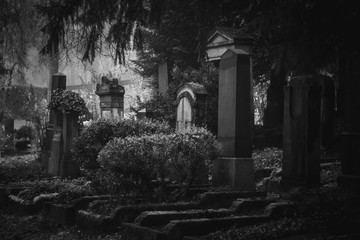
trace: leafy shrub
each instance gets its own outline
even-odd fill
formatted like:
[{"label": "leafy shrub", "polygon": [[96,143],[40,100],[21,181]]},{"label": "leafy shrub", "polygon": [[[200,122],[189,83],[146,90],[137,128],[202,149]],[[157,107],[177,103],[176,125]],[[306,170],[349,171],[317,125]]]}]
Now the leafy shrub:
[{"label": "leafy shrub", "polygon": [[0,162],[0,183],[5,183],[18,181],[33,180],[46,176],[46,175],[42,170],[40,164],[30,155],[26,155],[21,157],[9,157],[3,158]]},{"label": "leafy shrub", "polygon": [[69,113],[74,112],[79,114],[79,116],[86,114],[88,111],[86,104],[84,100],[80,95],[80,94],[73,92],[69,90],[65,90],[57,89],[52,92],[50,101],[48,107],[48,109],[52,109],[60,111],[65,113]]},{"label": "leafy shrub", "polygon": [[114,138],[124,138],[128,136],[137,136],[154,134],[159,133],[170,133],[173,131],[167,123],[162,121],[146,119],[137,121],[137,120],[130,119],[120,120],[101,119],[93,122],[88,126],[85,126],[79,137],[74,140],[73,153],[73,157],[81,166],[87,176],[93,176],[94,173],[99,166],[96,160],[100,151],[108,142]]},{"label": "leafy shrub", "polygon": [[[221,147],[219,142],[217,142],[216,137],[209,131],[204,128],[195,127],[179,132],[171,136],[170,140],[165,147],[167,148],[170,154],[169,165],[172,170],[171,177],[177,182],[189,185],[196,181],[200,181],[205,177],[207,182],[208,174],[212,165],[212,161],[219,156]],[[200,179],[195,177],[200,176]]]},{"label": "leafy shrub", "polygon": [[23,126],[16,132],[15,137],[17,139],[23,139],[21,138],[25,139],[32,140],[34,139],[34,129],[32,127],[28,126]]},{"label": "leafy shrub", "polygon": [[197,176],[202,174],[206,179],[211,165],[211,160],[218,156],[220,150],[220,146],[215,137],[208,131],[202,128],[194,128],[184,132],[169,134],[156,134],[148,136],[137,137],[117,138],[111,141],[100,151],[98,160],[100,164],[100,168],[96,175],[102,189],[109,193],[116,194],[125,194],[129,196],[136,196],[141,195],[151,197],[154,187],[152,180],[158,179],[163,184],[159,187],[164,187],[165,179],[175,182],[182,183],[187,187],[195,180]]},{"label": "leafy shrub", "polygon": [[262,150],[256,150],[253,152],[254,166],[255,169],[260,169],[273,168],[271,169],[277,168],[281,168],[282,165],[283,151],[280,149],[274,147],[272,148],[266,148]]},{"label": "leafy shrub", "polygon": [[54,178],[50,179],[45,179],[37,181],[25,183],[29,188],[19,192],[18,196],[23,199],[32,201],[35,197],[41,195],[39,194],[59,193],[55,200],[60,203],[71,203],[73,200],[83,196],[89,195],[93,195],[94,191],[91,187],[89,182],[88,182],[83,178],[73,179],[69,179]]},{"label": "leafy shrub", "polygon": [[117,138],[109,142],[101,151],[99,155],[100,170],[98,171],[97,176],[104,191],[113,194],[125,194],[140,195],[140,194],[149,196],[153,189],[152,181],[155,177],[156,172],[157,174],[164,175],[162,166],[165,164],[162,161],[168,157],[166,153],[157,148],[164,145],[169,137],[166,135],[159,134],[155,135],[138,137]]}]

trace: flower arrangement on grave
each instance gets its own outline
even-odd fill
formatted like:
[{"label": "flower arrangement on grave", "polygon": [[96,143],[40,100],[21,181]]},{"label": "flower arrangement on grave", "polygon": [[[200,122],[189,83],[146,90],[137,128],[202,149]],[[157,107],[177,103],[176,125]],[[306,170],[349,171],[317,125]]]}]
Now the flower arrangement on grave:
[{"label": "flower arrangement on grave", "polygon": [[77,113],[80,117],[88,112],[84,99],[80,96],[80,94],[73,92],[69,90],[64,90],[58,89],[53,91],[49,105],[48,104],[48,109],[51,109],[63,112],[64,113]]}]

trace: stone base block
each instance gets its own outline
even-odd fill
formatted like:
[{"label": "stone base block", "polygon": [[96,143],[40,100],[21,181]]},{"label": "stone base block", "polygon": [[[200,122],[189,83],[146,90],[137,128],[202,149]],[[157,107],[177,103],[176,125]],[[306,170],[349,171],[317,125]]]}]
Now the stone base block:
[{"label": "stone base block", "polygon": [[237,190],[244,191],[251,191],[255,190],[254,164],[253,158],[243,158],[225,157],[221,157],[216,160],[214,164],[213,185],[218,186],[223,186],[228,185]]}]

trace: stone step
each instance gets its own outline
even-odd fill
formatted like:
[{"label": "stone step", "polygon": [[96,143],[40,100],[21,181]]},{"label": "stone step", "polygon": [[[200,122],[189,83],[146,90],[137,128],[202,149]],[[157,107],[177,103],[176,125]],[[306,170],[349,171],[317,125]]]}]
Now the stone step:
[{"label": "stone step", "polygon": [[235,224],[242,225],[246,225],[257,224],[272,219],[267,215],[259,215],[255,216],[233,216],[218,218],[200,218],[181,220],[176,220],[170,221],[167,225],[163,226],[158,226],[155,228],[144,227],[134,223],[124,223],[122,227],[125,231],[127,236],[135,237],[135,239],[143,240],[147,239],[158,240],[182,240],[184,236],[197,236],[205,235],[218,230],[231,226]]},{"label": "stone step", "polygon": [[266,199],[257,197],[255,198],[239,198],[235,200],[229,208],[229,210],[239,213],[246,213],[249,211],[255,210],[258,209],[262,209],[266,207],[268,205],[277,201],[274,199]]},{"label": "stone step", "polygon": [[149,227],[154,226],[165,225],[173,220],[179,220],[199,218],[214,218],[225,217],[233,215],[238,215],[243,214],[248,215],[252,215],[264,213],[264,210],[266,206],[275,201],[275,200],[266,199],[258,198],[239,198],[233,202],[230,208],[214,209],[194,209],[179,211],[180,210],[160,211],[144,211],[135,219],[135,223],[139,224],[141,226],[145,226]]},{"label": "stone step", "polygon": [[206,218],[225,217],[234,214],[234,212],[228,209],[211,209],[207,210],[198,210],[176,211],[146,211],[141,214],[135,219],[135,223],[141,226],[149,227],[165,225],[169,223],[170,221],[175,220],[180,220],[200,218]]},{"label": "stone step", "polygon": [[175,240],[182,240],[183,236],[196,235],[203,235],[208,234],[236,224],[239,226],[252,225],[261,223],[270,220],[270,216],[266,215],[259,215],[255,216],[236,216],[220,218],[213,218],[211,219],[207,218],[186,220],[176,220],[172,221],[164,227],[164,231],[168,234],[168,239]]},{"label": "stone step", "polygon": [[239,198],[264,198],[267,196],[267,192],[250,191],[214,191],[210,192],[206,192],[202,194],[199,195],[198,199],[199,203],[204,209],[209,208],[215,209],[224,208],[229,208],[233,202],[234,201]]},{"label": "stone step", "polygon": [[[277,201],[266,199],[257,198],[253,199],[237,199],[229,209],[217,209],[176,211],[150,211],[144,212],[136,219],[134,223],[125,223],[122,225],[132,233],[136,233],[136,239],[157,239],[180,240],[184,237],[189,240],[192,239],[197,240],[206,239],[206,235],[210,233],[236,224],[240,225],[249,225],[258,224],[269,220],[292,215],[294,212],[293,204],[285,201]],[[243,204],[253,209],[259,208],[263,210],[261,214],[251,215],[238,215],[243,211],[235,212],[242,208]]]}]

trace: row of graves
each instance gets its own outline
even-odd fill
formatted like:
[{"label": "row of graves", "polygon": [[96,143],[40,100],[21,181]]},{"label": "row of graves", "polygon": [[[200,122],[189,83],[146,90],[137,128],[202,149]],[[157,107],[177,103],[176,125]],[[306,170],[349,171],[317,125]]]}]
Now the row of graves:
[{"label": "row of graves", "polygon": [[[279,199],[269,200],[264,192],[255,192],[254,162],[252,156],[253,147],[254,121],[252,79],[252,39],[241,34],[217,30],[209,39],[207,52],[209,61],[214,61],[218,67],[219,75],[218,110],[218,128],[217,137],[223,148],[222,154],[214,163],[213,177],[210,187],[201,194],[197,201],[175,205],[158,205],[122,207],[109,216],[91,218],[83,212],[77,213],[77,224],[89,230],[104,231],[109,228],[122,226],[127,228],[129,234],[134,234],[139,239],[201,239],[195,238],[237,223],[238,225],[254,224],[283,216],[289,213],[290,204]],[[322,129],[326,118],[324,108],[328,101],[329,78],[321,76],[300,76],[292,79],[284,89],[285,101],[284,109],[283,148],[284,153],[281,185],[283,190],[296,186],[312,187],[320,184],[320,169]],[[344,124],[343,137],[342,173],[338,178],[338,186],[360,186],[360,114],[354,109],[360,109],[357,92],[360,88],[358,79],[359,74],[356,68],[359,64],[359,58],[351,58],[347,69],[343,73],[345,92]],[[63,177],[77,177],[78,170],[71,157],[72,139],[78,135],[77,117],[51,110],[50,121],[47,135],[48,143],[43,158],[49,173]],[[188,83],[179,87],[177,96],[176,119],[176,127],[178,131],[193,125],[200,125],[205,122],[207,92],[202,85],[195,83]],[[95,92],[100,96],[101,117],[106,118],[124,118],[124,89],[115,78],[110,80],[104,77]],[[52,79],[52,90],[66,88],[66,76],[57,73]],[[244,209],[259,208],[261,213],[253,216],[245,216],[241,213]],[[160,78],[160,89],[166,89],[167,77]],[[76,222],[73,217],[71,223]]]}]

